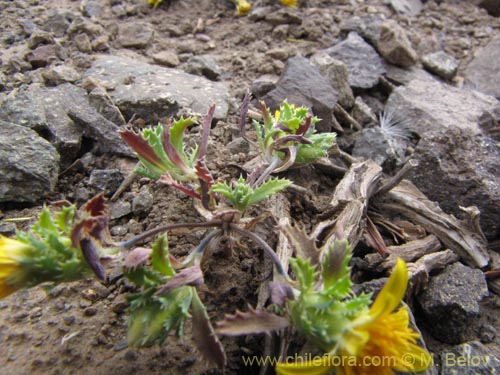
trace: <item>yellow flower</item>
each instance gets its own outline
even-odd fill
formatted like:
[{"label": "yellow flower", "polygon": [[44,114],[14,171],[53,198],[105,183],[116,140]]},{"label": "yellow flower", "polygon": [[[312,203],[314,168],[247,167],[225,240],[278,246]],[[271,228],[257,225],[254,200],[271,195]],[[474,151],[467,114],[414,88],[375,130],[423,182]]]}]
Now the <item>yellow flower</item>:
[{"label": "yellow flower", "polygon": [[148,0],[148,2],[151,6],[152,4],[155,9],[158,7],[158,6],[162,1],[163,0]]},{"label": "yellow flower", "polygon": [[8,238],[0,235],[0,298],[3,298],[15,292],[19,288],[16,286],[23,277],[24,272],[21,262],[27,252],[30,248],[30,246],[18,240]]},{"label": "yellow flower", "polygon": [[252,7],[250,3],[245,0],[235,0],[235,2],[237,10],[237,15],[245,15],[249,13]]},{"label": "yellow flower", "polygon": [[325,375],[335,368],[336,375],[394,375],[393,370],[404,372],[418,372],[426,370],[432,362],[432,358],[428,352],[416,344],[419,334],[409,327],[409,315],[406,305],[395,311],[404,296],[408,281],[408,272],[404,260],[398,259],[396,266],[388,281],[378,295],[369,311],[355,318],[350,327],[343,336],[342,341],[337,344],[333,352],[329,353],[323,357],[301,363],[286,363],[278,364],[276,368],[278,374],[283,375]]},{"label": "yellow flower", "polygon": [[295,8],[297,5],[298,0],[280,0],[281,3],[286,6],[289,7]]}]

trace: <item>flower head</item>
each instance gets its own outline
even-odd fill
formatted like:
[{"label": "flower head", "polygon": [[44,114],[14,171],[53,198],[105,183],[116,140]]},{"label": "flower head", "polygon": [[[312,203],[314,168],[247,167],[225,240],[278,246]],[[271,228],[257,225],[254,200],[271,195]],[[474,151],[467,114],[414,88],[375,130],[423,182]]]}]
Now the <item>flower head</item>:
[{"label": "flower head", "polygon": [[248,1],[244,0],[235,0],[235,4],[237,9],[237,15],[241,15],[239,16],[245,15],[249,13],[252,7],[251,5]]},{"label": "flower head", "polygon": [[297,2],[299,2],[296,0],[280,0],[281,3],[286,6],[289,7],[295,8],[297,6]]},{"label": "flower head", "polygon": [[0,298],[3,298],[13,293],[18,289],[19,279],[22,279],[23,273],[22,260],[26,257],[26,253],[30,250],[30,246],[23,242],[0,235]]},{"label": "flower head", "polygon": [[308,361],[303,363],[288,363],[278,364],[276,369],[278,374],[284,375],[301,374],[308,374],[327,375],[332,369],[336,369],[336,374],[349,375],[394,375],[394,370],[404,372],[418,372],[423,371],[433,362],[430,354],[424,349],[417,345],[419,334],[409,327],[409,313],[407,307],[403,306],[397,309],[404,296],[408,281],[408,272],[404,260],[398,259],[396,266],[387,283],[381,290],[370,309],[359,314],[352,321],[333,350],[319,360]]}]

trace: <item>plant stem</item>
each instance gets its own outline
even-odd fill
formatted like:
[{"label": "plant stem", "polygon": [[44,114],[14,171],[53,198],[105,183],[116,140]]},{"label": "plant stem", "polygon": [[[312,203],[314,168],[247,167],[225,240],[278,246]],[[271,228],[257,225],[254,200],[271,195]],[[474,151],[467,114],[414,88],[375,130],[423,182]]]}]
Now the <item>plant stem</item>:
[{"label": "plant stem", "polygon": [[217,229],[210,232],[202,239],[198,245],[185,259],[182,263],[185,266],[189,265],[193,263],[197,263],[196,260],[199,260],[202,256],[203,252],[213,239],[219,236],[223,233],[223,229]]},{"label": "plant stem", "polygon": [[209,221],[211,222],[188,223],[181,223],[167,224],[150,230],[140,234],[126,241],[121,242],[117,243],[117,246],[129,248],[144,240],[149,237],[162,232],[175,229],[186,228],[200,228],[217,227],[222,225],[222,221]]},{"label": "plant stem", "polygon": [[258,244],[272,260],[279,274],[287,280],[290,280],[282,265],[277,255],[273,249],[261,238],[257,235],[251,232],[241,228],[233,224],[230,224],[230,230],[240,235],[245,236],[249,238]]},{"label": "plant stem", "polygon": [[271,175],[278,165],[280,160],[279,158],[275,156],[271,161],[268,166],[262,173],[252,186],[254,188],[258,186],[266,180],[269,175]]}]

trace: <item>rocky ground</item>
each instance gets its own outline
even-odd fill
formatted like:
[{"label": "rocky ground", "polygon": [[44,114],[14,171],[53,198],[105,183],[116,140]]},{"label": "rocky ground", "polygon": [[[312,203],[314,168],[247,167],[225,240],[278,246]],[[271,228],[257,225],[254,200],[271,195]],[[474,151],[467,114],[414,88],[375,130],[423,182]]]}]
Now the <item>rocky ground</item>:
[{"label": "rocky ground", "polygon": [[[205,113],[212,102],[217,104],[208,157],[209,167],[221,177],[237,177],[257,152],[238,136],[238,107],[246,90],[273,107],[283,100],[309,106],[320,119],[320,131],[337,131],[340,148],[360,160],[372,159],[392,176],[411,158],[420,162],[408,177],[443,212],[465,220],[456,225],[467,227],[479,248],[474,254],[460,252],[427,273],[409,301],[436,364],[435,374],[493,373],[500,370],[500,321],[498,317],[500,285],[493,279],[487,281],[483,271],[500,268],[500,30],[499,1],[323,0],[300,1],[297,9],[285,8],[277,2],[255,1],[250,15],[238,17],[230,1],[165,0],[155,11],[143,0],[32,0],[0,1],[0,232],[8,236],[32,223],[43,203],[63,199],[80,204],[102,190],[110,198],[137,162],[115,131],[128,125],[140,128],[170,116]],[[3,374],[217,374],[221,372],[201,362],[189,339],[169,341],[159,348],[135,349],[126,348],[125,284],[118,263],[110,266],[107,284],[91,280],[58,286],[47,292],[41,288],[18,292],[0,302],[0,361]],[[270,275],[270,266],[259,250],[249,244],[230,259],[216,252],[207,262],[202,296],[214,321],[249,303],[255,306],[261,281]],[[197,214],[186,197],[145,179],[136,179],[111,206],[111,234],[120,241],[165,222],[197,221]],[[287,192],[290,218],[310,230],[320,219],[342,174],[323,165],[288,172],[287,176],[308,193]],[[262,355],[263,337],[222,339],[230,360],[226,374],[257,374],[256,367],[245,367],[241,356]],[[360,282],[384,276],[386,272],[363,239],[357,249],[355,268]],[[420,231],[419,241],[430,233],[436,234],[436,251],[461,249],[467,238],[450,239],[442,233],[434,233],[424,224],[411,226]],[[176,256],[185,255],[200,238],[200,232],[170,238]],[[478,206],[482,235],[460,207]],[[255,229],[273,245],[278,237],[270,222]],[[388,244],[392,244],[390,232],[382,232]],[[386,119],[379,121],[376,115],[384,110]],[[255,213],[267,210],[264,204]],[[465,365],[458,358],[469,358]]]}]

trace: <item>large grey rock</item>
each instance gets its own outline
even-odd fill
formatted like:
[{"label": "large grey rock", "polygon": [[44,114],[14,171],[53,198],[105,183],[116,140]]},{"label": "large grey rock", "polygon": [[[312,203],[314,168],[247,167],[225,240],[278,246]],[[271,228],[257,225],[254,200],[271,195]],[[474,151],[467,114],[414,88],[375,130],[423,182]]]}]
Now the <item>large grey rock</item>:
[{"label": "large grey rock", "polygon": [[426,55],[422,57],[422,62],[425,68],[429,71],[444,79],[451,80],[455,75],[457,71],[458,67],[458,62],[450,55],[443,51],[438,51]]},{"label": "large grey rock", "polygon": [[34,131],[25,127],[5,122],[0,120],[0,202],[27,202],[32,203],[37,202],[53,190],[57,182],[59,167],[59,155],[53,146]]},{"label": "large grey rock", "polygon": [[336,91],[338,95],[338,103],[344,108],[348,109],[353,107],[355,101],[352,90],[349,85],[349,75],[346,67],[344,63],[333,58],[323,51],[315,54],[311,58],[311,62],[319,68],[321,74],[327,78],[328,78],[331,85]]},{"label": "large grey rock", "polygon": [[381,27],[383,23],[386,19],[385,15],[381,13],[376,13],[372,14],[358,16],[354,16],[342,21],[340,25],[340,29],[345,33],[353,31],[357,33],[370,44],[375,47],[377,44],[380,34]]},{"label": "large grey rock", "polygon": [[311,65],[307,59],[303,57],[293,57],[288,60],[283,73],[276,85],[276,88],[271,91],[262,98],[270,108],[278,108],[285,98],[288,102],[300,106],[306,106],[312,109],[313,113],[324,121],[319,122],[317,126],[319,130],[326,131],[330,131],[329,124],[332,118],[335,105],[337,101],[337,94],[326,78],[321,75],[317,67]]},{"label": "large grey rock", "polygon": [[380,76],[386,72],[385,64],[374,48],[363,40],[357,33],[351,32],[345,40],[325,50],[330,56],[341,61],[346,65],[349,75],[349,83],[353,89],[369,89],[377,85]]},{"label": "large grey rock", "polygon": [[205,114],[212,103],[216,103],[215,118],[222,119],[227,116],[229,95],[227,85],[220,82],[213,82],[205,78],[192,75],[176,69],[166,68],[148,64],[134,59],[107,55],[100,55],[95,61],[91,67],[84,73],[84,77],[93,77],[104,81],[115,88],[107,92],[126,117],[130,118],[135,114],[143,118],[148,122],[154,124],[161,118],[175,115],[180,111],[198,114]]},{"label": "large grey rock", "polygon": [[487,375],[496,374],[500,366],[500,355],[497,348],[486,346],[476,340],[470,342],[455,346],[442,351],[439,356],[440,360],[441,375]]},{"label": "large grey rock", "polygon": [[389,97],[387,104],[387,108],[398,114],[402,118],[407,119],[412,129],[423,138],[428,131],[458,128],[472,135],[481,134],[485,131],[480,126],[481,120],[487,114],[497,115],[500,104],[495,98],[473,91],[457,88],[431,80],[413,80],[407,85],[396,88]]},{"label": "large grey rock", "polygon": [[384,58],[384,59],[392,64],[402,67],[407,68],[415,64],[418,58],[417,54],[413,48],[404,28],[402,28],[395,20],[386,20],[381,26],[380,35],[377,44],[377,49]]},{"label": "large grey rock", "polygon": [[429,332],[440,341],[452,344],[458,344],[474,338],[473,322],[481,315],[479,302],[488,294],[488,289],[483,272],[478,269],[472,269],[457,262],[449,266],[440,274],[430,279],[427,287],[420,295],[418,300],[423,316],[423,323],[429,325]]},{"label": "large grey rock", "polygon": [[392,65],[387,66],[387,71],[385,75],[388,80],[398,85],[407,85],[413,80],[418,80],[422,81],[426,80],[433,81],[437,80],[429,73],[423,69],[419,68],[415,66],[405,69]]},{"label": "large grey rock", "polygon": [[494,238],[500,235],[500,148],[491,138],[480,136],[472,136],[468,132],[457,129],[451,128],[427,133],[420,141],[412,157],[420,162],[419,167],[412,172],[411,179],[420,190],[432,200],[438,202],[442,209],[457,216],[462,214],[459,207],[477,206],[481,212],[480,225],[485,235],[490,238]]},{"label": "large grey rock", "polygon": [[73,162],[80,151],[82,136],[86,136],[95,141],[101,152],[109,152],[122,155],[131,156],[132,154],[117,134],[118,126],[112,123],[97,112],[94,108],[90,106],[87,94],[85,90],[66,82],[56,87],[40,87],[36,85],[29,86],[24,90],[12,92],[8,95],[0,96],[0,120],[10,121],[34,130],[52,143],[60,154],[63,168]]},{"label": "large grey rock", "polygon": [[486,94],[494,96],[500,99],[500,35],[497,35],[485,46],[477,50],[476,54],[465,70],[465,82],[468,86],[478,90]]}]

